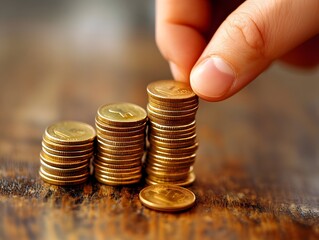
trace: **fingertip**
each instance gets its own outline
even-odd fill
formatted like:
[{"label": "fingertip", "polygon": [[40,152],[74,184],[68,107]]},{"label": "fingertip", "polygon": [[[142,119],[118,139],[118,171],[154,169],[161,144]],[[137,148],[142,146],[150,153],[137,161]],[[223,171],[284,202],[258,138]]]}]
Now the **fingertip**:
[{"label": "fingertip", "polygon": [[196,94],[205,100],[210,101],[217,101],[225,99],[235,82],[236,76],[235,72],[228,62],[219,57],[215,56],[213,57],[209,57],[205,59],[199,64],[195,66],[191,73],[190,79],[190,83],[192,88]]},{"label": "fingertip", "polygon": [[171,72],[175,80],[185,82],[189,82],[189,78],[187,74],[176,64],[175,63],[170,61],[169,64]]}]

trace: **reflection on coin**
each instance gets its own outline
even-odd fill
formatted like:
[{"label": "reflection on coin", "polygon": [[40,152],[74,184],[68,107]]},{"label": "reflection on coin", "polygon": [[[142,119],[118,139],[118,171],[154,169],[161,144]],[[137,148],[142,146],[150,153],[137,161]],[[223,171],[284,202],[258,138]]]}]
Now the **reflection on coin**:
[{"label": "reflection on coin", "polygon": [[141,123],[144,123],[146,118],[147,118],[147,114],[145,110],[139,106],[131,103],[115,103],[117,104],[112,104],[101,106],[98,110],[98,117],[105,123],[116,126],[124,126],[137,125]]},{"label": "reflection on coin", "polygon": [[95,131],[93,127],[85,123],[74,121],[63,121],[54,124],[48,127],[45,131],[45,136],[51,141],[60,144],[67,144],[74,143],[78,144],[87,143],[93,141],[95,137]]},{"label": "reflection on coin", "polygon": [[149,84],[147,88],[148,94],[152,96],[152,98],[158,99],[162,101],[167,101],[171,102],[173,100],[171,99],[177,100],[181,100],[185,101],[193,99],[196,99],[197,97],[188,84],[185,83],[172,80],[159,80],[161,81],[156,81]]},{"label": "reflection on coin", "polygon": [[162,211],[167,212],[173,212],[185,210],[193,206],[195,203],[196,198],[194,193],[189,190],[185,188],[174,185],[168,184],[159,184],[155,185],[151,185],[141,190],[139,194],[139,198],[143,205],[154,210]]}]

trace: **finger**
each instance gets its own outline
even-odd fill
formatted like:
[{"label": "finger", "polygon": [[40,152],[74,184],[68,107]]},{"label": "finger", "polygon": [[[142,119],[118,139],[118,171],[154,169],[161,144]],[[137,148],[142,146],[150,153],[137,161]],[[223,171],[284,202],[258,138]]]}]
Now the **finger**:
[{"label": "finger", "polygon": [[183,81],[189,81],[189,75],[192,68],[198,59],[207,44],[205,37],[206,31],[211,23],[211,18],[210,9],[211,11],[210,1],[206,0],[184,0],[180,1],[172,0],[156,0],[156,42],[164,58],[168,60],[175,79]]},{"label": "finger", "polygon": [[248,0],[241,5],[224,21],[211,40],[193,69],[190,78],[192,88],[201,97],[209,101],[216,101],[224,99],[232,95],[241,89],[255,78],[275,59],[283,55],[313,36],[319,32],[319,1],[311,0],[304,1],[286,0],[270,0],[266,1],[252,0]]}]

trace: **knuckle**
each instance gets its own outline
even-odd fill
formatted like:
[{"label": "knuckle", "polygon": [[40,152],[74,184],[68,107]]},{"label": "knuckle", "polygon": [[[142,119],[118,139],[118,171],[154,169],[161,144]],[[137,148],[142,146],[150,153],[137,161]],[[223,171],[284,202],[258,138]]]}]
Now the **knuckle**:
[{"label": "knuckle", "polygon": [[235,13],[228,18],[227,23],[227,34],[234,40],[243,42],[246,48],[247,47],[256,54],[260,56],[261,55],[265,55],[265,29],[252,18],[249,14],[243,13]]}]

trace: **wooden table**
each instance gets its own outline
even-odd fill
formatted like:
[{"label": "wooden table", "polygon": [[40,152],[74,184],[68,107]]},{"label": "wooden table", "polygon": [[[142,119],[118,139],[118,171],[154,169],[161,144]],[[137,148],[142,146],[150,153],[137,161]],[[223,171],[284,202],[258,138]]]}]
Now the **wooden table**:
[{"label": "wooden table", "polygon": [[146,107],[147,100],[146,87],[148,83],[155,80],[171,78],[167,65],[158,52],[152,35],[133,35],[110,55],[98,51],[95,46],[83,56],[69,45],[58,52],[46,46],[44,41],[30,42],[31,36],[19,40],[13,33],[0,57],[0,107],[0,239],[219,239],[319,239],[319,72],[302,72],[275,65],[250,86],[229,100],[217,103],[200,102],[200,108],[197,115],[197,132],[200,145],[195,166],[197,180],[190,188],[197,196],[196,206],[188,211],[172,214],[153,211],[142,206],[138,198],[139,191],[144,187],[144,183],[129,187],[114,187],[102,185],[92,178],[83,187],[60,187],[44,183],[38,175],[41,140],[45,127],[58,120],[78,120],[93,124],[97,108],[102,104],[127,101]]}]

